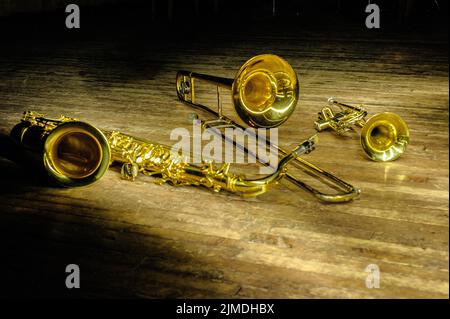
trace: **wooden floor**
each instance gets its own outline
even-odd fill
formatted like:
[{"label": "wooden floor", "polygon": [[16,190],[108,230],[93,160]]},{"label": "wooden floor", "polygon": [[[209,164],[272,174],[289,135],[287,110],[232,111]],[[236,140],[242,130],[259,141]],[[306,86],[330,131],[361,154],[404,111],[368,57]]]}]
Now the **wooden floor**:
[{"label": "wooden floor", "polygon": [[[158,42],[135,42],[126,39],[52,42],[10,43],[0,49],[0,131],[5,135],[19,120],[23,110],[36,110],[53,117],[62,114],[78,118],[106,129],[117,129],[137,136],[168,143],[170,131],[176,127],[190,127],[186,119],[191,110],[177,100],[174,85],[175,71],[182,68],[231,78],[245,60],[258,53],[275,53],[287,59],[299,74],[301,87],[300,100],[295,113],[279,130],[280,144],[290,147],[314,133],[313,120],[330,95],[344,102],[365,104],[370,114],[386,111],[397,112],[408,122],[412,142],[403,157],[392,163],[374,163],[364,157],[356,135],[340,138],[331,133],[321,133],[317,149],[305,158],[362,189],[361,199],[350,203],[334,205],[321,203],[307,193],[282,183],[258,198],[244,198],[228,193],[215,194],[205,189],[154,184],[151,178],[140,178],[135,182],[121,181],[118,169],[110,169],[98,184],[79,189],[63,189],[48,187],[7,159],[0,160],[0,186],[1,294],[19,296],[60,296],[182,298],[449,298],[448,254],[449,244],[448,45],[446,36],[423,34],[379,34],[367,32],[304,32],[297,30],[290,33],[222,34],[208,40],[198,37],[190,43]],[[73,262],[81,268],[81,290],[65,290],[65,267]],[[381,272],[380,289],[366,288],[366,266],[377,264]],[[206,101],[214,101],[214,94],[205,94]]]}]

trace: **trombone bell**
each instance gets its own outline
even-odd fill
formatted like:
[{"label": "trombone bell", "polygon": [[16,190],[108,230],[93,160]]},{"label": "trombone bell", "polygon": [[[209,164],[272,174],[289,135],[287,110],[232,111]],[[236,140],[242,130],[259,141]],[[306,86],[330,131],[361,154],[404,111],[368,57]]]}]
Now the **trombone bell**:
[{"label": "trombone bell", "polygon": [[266,54],[256,56],[250,59],[241,67],[236,76],[232,86],[232,97],[236,112],[244,122],[253,127],[263,127],[267,128],[276,127],[285,122],[291,115],[295,109],[298,101],[299,91],[299,83],[296,73],[286,60],[274,55]]},{"label": "trombone bell", "polygon": [[296,73],[287,61],[275,55],[265,54],[253,57],[243,64],[234,79],[228,79],[185,71],[178,71],[176,81],[177,94],[180,100],[202,109],[222,118],[220,102],[218,106],[219,111],[215,112],[211,107],[196,103],[195,80],[208,82],[231,90],[232,103],[240,119],[248,125],[253,127],[270,128],[279,126],[291,116],[298,102],[299,90],[299,82]]}]

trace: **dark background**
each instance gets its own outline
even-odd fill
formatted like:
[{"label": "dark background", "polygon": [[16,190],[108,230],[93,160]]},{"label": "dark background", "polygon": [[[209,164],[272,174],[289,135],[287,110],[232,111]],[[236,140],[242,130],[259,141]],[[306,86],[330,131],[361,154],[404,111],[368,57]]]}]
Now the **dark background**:
[{"label": "dark background", "polygon": [[[287,28],[328,28],[332,29],[341,28],[346,29],[351,28],[364,29],[366,16],[365,9],[370,1],[357,0],[353,1],[331,0],[312,1],[292,0],[194,0],[155,0],[151,1],[137,0],[84,0],[74,1],[52,0],[24,0],[18,1],[0,0],[0,23],[2,38],[13,40],[30,39],[41,40],[55,34],[59,36],[61,40],[79,37],[83,39],[99,34],[116,36],[126,30],[134,30],[133,34],[126,32],[127,37],[135,35],[152,35],[173,42],[187,40],[199,34],[209,33],[251,29],[263,34],[267,30],[278,28],[282,34],[281,24]],[[436,0],[379,0],[371,2],[378,4],[381,9],[381,29],[374,31],[439,32],[448,32],[448,1]],[[65,28],[65,19],[67,15],[64,11],[66,5],[72,2],[78,4],[81,10],[81,29],[69,30]]]}]

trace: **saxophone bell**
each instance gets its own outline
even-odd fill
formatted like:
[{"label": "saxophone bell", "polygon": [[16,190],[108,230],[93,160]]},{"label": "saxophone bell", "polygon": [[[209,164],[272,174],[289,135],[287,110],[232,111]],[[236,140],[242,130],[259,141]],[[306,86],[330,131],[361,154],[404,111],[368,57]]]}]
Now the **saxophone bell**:
[{"label": "saxophone bell", "polygon": [[69,118],[63,117],[57,120],[46,119],[40,114],[32,112],[25,112],[22,121],[13,128],[10,135],[13,139],[25,148],[39,154],[42,160],[43,165],[50,178],[54,181],[63,186],[72,187],[88,185],[100,179],[106,171],[109,166],[110,158],[110,150],[108,142],[102,132],[90,124]]}]

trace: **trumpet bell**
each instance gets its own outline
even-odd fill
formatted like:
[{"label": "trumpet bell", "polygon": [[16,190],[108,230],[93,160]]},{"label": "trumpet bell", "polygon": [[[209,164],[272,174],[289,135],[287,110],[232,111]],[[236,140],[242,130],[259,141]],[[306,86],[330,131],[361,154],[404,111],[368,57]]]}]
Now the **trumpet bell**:
[{"label": "trumpet bell", "polygon": [[396,159],[404,153],[409,142],[409,130],[407,125],[403,119],[397,114],[388,112],[384,112],[375,115],[370,118],[362,128],[360,139],[363,150],[369,158],[375,161],[391,161]]},{"label": "trumpet bell", "polygon": [[288,119],[294,111],[298,101],[299,93],[299,83],[296,73],[287,61],[275,55],[268,54],[264,54],[253,57],[242,65],[235,78],[232,85],[232,97],[234,106],[237,113],[244,122],[253,127],[260,127],[267,128],[276,127],[280,125]]},{"label": "trumpet bell", "polygon": [[50,177],[63,186],[71,187],[88,185],[100,179],[108,168],[110,163],[110,148],[106,138],[101,131],[90,125],[83,122],[74,121],[64,123],[55,128],[48,136],[45,141],[43,157],[44,165]]}]

